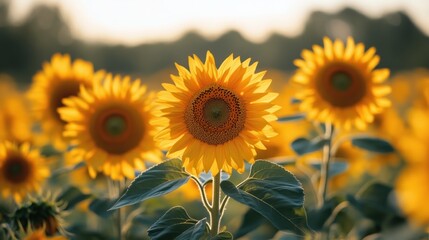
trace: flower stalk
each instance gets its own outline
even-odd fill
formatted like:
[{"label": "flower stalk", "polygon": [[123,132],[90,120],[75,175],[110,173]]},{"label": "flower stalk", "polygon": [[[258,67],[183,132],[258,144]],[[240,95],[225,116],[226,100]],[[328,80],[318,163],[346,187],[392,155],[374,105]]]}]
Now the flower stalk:
[{"label": "flower stalk", "polygon": [[[124,182],[120,180],[116,181],[112,179],[108,178],[107,177],[108,189],[108,195],[109,199],[115,199],[120,197],[121,195],[122,190],[124,187]],[[125,239],[122,233],[122,208],[118,208],[120,209],[117,209],[116,222],[118,237],[117,239],[121,240]]]},{"label": "flower stalk", "polygon": [[325,129],[324,138],[326,141],[323,148],[323,154],[321,170],[320,182],[318,196],[318,207],[321,208],[325,204],[327,192],[329,177],[329,172],[331,156],[332,141],[333,131],[333,127],[332,123],[326,123],[325,125]]},{"label": "flower stalk", "polygon": [[220,172],[215,176],[213,178],[213,191],[212,202],[212,206],[210,210],[211,225],[210,232],[211,236],[213,237],[217,235],[219,231],[220,219]]}]

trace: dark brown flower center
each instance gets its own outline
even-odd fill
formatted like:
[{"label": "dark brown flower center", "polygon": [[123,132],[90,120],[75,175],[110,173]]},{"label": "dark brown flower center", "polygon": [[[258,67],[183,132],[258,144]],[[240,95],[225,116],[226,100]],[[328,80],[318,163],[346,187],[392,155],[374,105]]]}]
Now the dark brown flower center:
[{"label": "dark brown flower center", "polygon": [[143,120],[139,111],[132,106],[129,106],[125,104],[113,103],[101,107],[94,112],[93,116],[90,116],[90,133],[92,138],[98,147],[111,154],[115,154],[119,155],[127,152],[139,145],[143,137],[144,127]]},{"label": "dark brown flower center", "polygon": [[334,63],[322,69],[316,77],[316,88],[321,97],[335,107],[343,108],[352,107],[362,100],[365,96],[367,87],[365,78],[362,72],[349,64],[339,63]]},{"label": "dark brown flower center", "polygon": [[217,85],[210,85],[194,95],[186,109],[185,116],[185,123],[190,133],[196,138],[206,143],[213,145],[222,144],[237,137],[244,127],[246,114],[244,103],[240,96],[230,90]]},{"label": "dark brown flower center", "polygon": [[61,118],[58,112],[57,113],[58,108],[65,106],[62,102],[62,100],[69,97],[78,95],[80,88],[80,84],[82,84],[82,82],[73,80],[69,80],[67,81],[59,81],[59,82],[55,84],[51,93],[50,102],[50,108],[53,114],[57,120],[64,124],[66,123],[61,119]]},{"label": "dark brown flower center", "polygon": [[210,124],[214,126],[220,126],[225,123],[228,120],[230,111],[229,107],[227,102],[226,102],[222,99],[209,99],[205,104],[203,108],[204,114],[204,119]]},{"label": "dark brown flower center", "polygon": [[119,136],[124,133],[127,129],[127,123],[123,116],[119,115],[112,114],[112,115],[106,118],[105,121],[104,126],[106,133],[112,136]]},{"label": "dark brown flower center", "polygon": [[333,87],[339,91],[347,91],[351,86],[353,82],[353,81],[350,76],[346,73],[341,72],[337,72],[333,74],[331,78],[331,83]]},{"label": "dark brown flower center", "polygon": [[6,160],[3,167],[3,174],[6,180],[12,183],[18,184],[26,181],[29,177],[31,171],[31,167],[27,160],[26,160],[21,156],[15,155],[17,156],[11,156],[8,158]]}]

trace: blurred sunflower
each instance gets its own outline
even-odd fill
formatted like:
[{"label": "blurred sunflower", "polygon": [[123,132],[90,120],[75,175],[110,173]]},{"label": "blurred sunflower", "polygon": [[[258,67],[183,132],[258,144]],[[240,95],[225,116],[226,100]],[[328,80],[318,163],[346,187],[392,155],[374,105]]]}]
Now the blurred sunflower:
[{"label": "blurred sunflower", "polygon": [[31,131],[31,119],[28,113],[27,105],[24,97],[18,90],[13,81],[9,76],[5,75],[0,75],[0,141],[6,140],[20,143],[30,141],[32,136]]},{"label": "blurred sunflower", "polygon": [[404,213],[409,216],[412,222],[418,225],[423,226],[429,226],[429,208],[425,207],[427,204],[427,197],[429,194],[429,186],[425,183],[429,183],[429,165],[428,161],[423,161],[418,164],[414,163],[409,164],[401,173],[396,182],[396,196],[397,196],[399,205]]},{"label": "blurred sunflower", "polygon": [[18,203],[22,201],[24,197],[33,192],[39,190],[42,183],[50,174],[48,167],[45,165],[45,161],[39,154],[38,150],[30,150],[30,146],[27,142],[19,146],[7,141],[0,144],[0,178],[1,194],[5,197],[12,196]]},{"label": "blurred sunflower", "polygon": [[330,182],[330,187],[334,190],[343,189],[359,182],[360,179],[366,175],[376,177],[381,177],[383,170],[390,169],[388,168],[399,164],[400,160],[398,155],[393,153],[387,154],[375,154],[366,152],[352,145],[351,142],[344,142],[339,148],[337,152],[334,157],[339,161],[343,161],[347,163],[347,169],[342,173],[336,176],[334,176]]},{"label": "blurred sunflower", "polygon": [[328,38],[324,37],[324,47],[313,45],[313,52],[305,49],[302,53],[303,59],[294,60],[294,64],[299,68],[293,77],[293,81],[303,86],[303,90],[296,96],[303,101],[300,106],[303,111],[307,112],[309,118],[313,120],[324,122],[332,122],[335,126],[350,129],[353,125],[360,129],[364,129],[368,123],[372,122],[374,118],[374,114],[380,113],[382,109],[390,106],[390,102],[385,96],[391,92],[390,87],[382,84],[389,76],[389,69],[383,69],[373,70],[378,65],[380,58],[375,53],[375,48],[371,48],[365,52],[363,43],[355,44],[353,38],[348,38],[346,47],[340,39],[333,42]]},{"label": "blurred sunflower", "polygon": [[43,229],[44,233],[49,236],[53,236],[57,234],[66,234],[65,229],[65,223],[63,219],[64,214],[65,204],[62,202],[55,201],[57,200],[51,195],[46,196],[39,196],[35,198],[31,198],[26,202],[24,204],[20,204],[11,217],[12,226],[17,230],[21,228],[26,229],[30,227],[35,230]]},{"label": "blurred sunflower", "polygon": [[406,113],[407,127],[403,132],[401,136],[397,140],[398,149],[404,156],[406,161],[412,163],[417,163],[426,161],[429,157],[429,151],[427,151],[427,143],[429,143],[429,127],[427,123],[429,120],[429,88],[425,88],[427,89],[421,91],[426,93],[426,96],[416,99],[414,104],[410,107]]},{"label": "blurred sunflower", "polygon": [[421,226],[429,227],[429,209],[425,207],[427,203],[426,199],[429,194],[429,186],[425,183],[429,182],[429,152],[428,148],[429,138],[429,128],[427,124],[429,120],[429,87],[420,89],[421,97],[415,99],[415,103],[409,110],[407,114],[408,128],[398,140],[399,149],[405,158],[406,166],[401,172],[396,182],[396,194],[399,205],[404,213],[410,218],[411,222]]},{"label": "blurred sunflower", "polygon": [[54,54],[50,63],[43,63],[43,70],[35,74],[33,78],[33,83],[28,94],[29,98],[33,104],[35,116],[41,123],[43,130],[52,140],[52,144],[59,149],[65,149],[66,145],[62,136],[62,133],[65,122],[61,119],[57,110],[64,105],[62,100],[68,97],[78,95],[80,85],[90,88],[92,87],[92,81],[100,78],[104,75],[104,71],[94,72],[92,63],[79,59],[76,60],[72,63],[69,55]]},{"label": "blurred sunflower", "polygon": [[[101,196],[105,193],[105,189],[109,188],[108,187],[104,174],[98,173],[95,179],[91,177],[88,170],[88,166],[86,164],[72,171],[68,174],[68,179],[71,185],[78,187],[82,192]],[[83,161],[82,157],[85,153],[85,150],[75,150],[71,151],[65,155],[65,166],[75,166],[79,164]]]},{"label": "blurred sunflower", "polygon": [[78,97],[72,97],[64,100],[65,107],[59,109],[60,116],[67,124],[64,131],[64,136],[70,138],[72,144],[77,146],[72,152],[78,160],[85,160],[91,177],[95,178],[98,172],[102,172],[114,180],[121,180],[125,177],[131,179],[135,179],[135,170],[145,170],[144,160],[159,162],[163,154],[152,139],[157,129],[148,123],[153,117],[153,94],[145,95],[146,87],[140,84],[139,79],[131,83],[130,78],[117,76],[113,77],[109,73],[104,80],[95,81],[92,91],[82,86]]},{"label": "blurred sunflower", "polygon": [[239,57],[235,58],[231,55],[217,68],[212,54],[207,52],[205,64],[195,55],[189,58],[189,70],[177,64],[176,65],[180,76],[171,76],[174,84],[162,84],[166,91],[161,91],[158,95],[160,106],[159,119],[153,122],[163,128],[157,136],[163,148],[169,149],[168,157],[181,157],[187,170],[194,174],[211,171],[213,175],[217,175],[221,170],[231,173],[233,168],[240,172],[244,172],[244,159],[252,163],[256,154],[255,148],[265,149],[263,142],[276,135],[272,127],[269,123],[278,119],[274,114],[280,107],[270,102],[276,98],[278,94],[267,91],[272,80],[263,80],[265,72],[255,73],[257,63],[250,65],[250,58],[242,62]]},{"label": "blurred sunflower", "polygon": [[[270,139],[270,141],[265,144],[266,148],[265,150],[257,149],[257,154],[256,158],[263,159],[271,158],[271,160],[285,160],[284,157],[290,157],[296,155],[291,146],[292,142],[299,137],[306,135],[310,130],[312,126],[308,121],[296,121],[292,122],[272,122],[271,124],[278,135]],[[277,115],[282,116],[294,115],[295,114],[300,113],[298,104],[292,104],[292,97],[296,94],[298,90],[294,84],[287,83],[280,92],[279,97],[272,102],[275,104],[281,106],[281,108],[277,113]],[[277,72],[275,77],[271,74],[267,74],[267,77],[274,79],[287,79],[287,77]]]},{"label": "blurred sunflower", "polygon": [[393,106],[397,109],[402,112],[407,110],[411,105],[420,104],[427,106],[427,102],[425,100],[425,90],[429,88],[429,71],[425,69],[415,69],[417,70],[401,72],[395,75],[391,80],[392,91],[391,98]]}]

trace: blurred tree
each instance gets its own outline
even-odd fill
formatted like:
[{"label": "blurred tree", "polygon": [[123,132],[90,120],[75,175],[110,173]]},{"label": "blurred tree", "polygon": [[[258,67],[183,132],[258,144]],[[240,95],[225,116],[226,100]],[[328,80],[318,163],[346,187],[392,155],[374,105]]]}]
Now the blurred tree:
[{"label": "blurred tree", "polygon": [[298,36],[292,38],[277,34],[273,35],[263,43],[254,43],[247,40],[239,33],[235,31],[228,32],[214,40],[208,40],[194,32],[190,32],[175,42],[143,44],[131,47],[119,45],[90,44],[74,38],[58,9],[45,6],[36,6],[21,25],[12,25],[8,20],[8,3],[0,0],[0,72],[7,72],[23,83],[29,83],[33,74],[40,69],[42,62],[47,60],[56,52],[70,53],[74,58],[82,58],[93,62],[96,68],[103,68],[116,73],[124,73],[136,75],[146,75],[153,74],[163,69],[172,67],[175,62],[186,64],[188,55],[196,54],[202,57],[208,49],[221,59],[232,53],[245,58],[252,57],[255,61],[259,61],[261,68],[274,68],[285,71],[291,71],[295,69],[292,62],[298,57],[302,49],[309,48],[314,44],[321,44],[324,36],[344,39],[350,35],[367,46],[375,46],[382,60],[379,67],[388,67],[395,71],[411,69],[418,67],[429,67],[429,38],[420,31],[406,14],[400,12],[392,13],[376,19],[369,18],[355,10],[347,8],[337,13],[332,14],[321,12],[314,12],[309,18],[302,33]]}]

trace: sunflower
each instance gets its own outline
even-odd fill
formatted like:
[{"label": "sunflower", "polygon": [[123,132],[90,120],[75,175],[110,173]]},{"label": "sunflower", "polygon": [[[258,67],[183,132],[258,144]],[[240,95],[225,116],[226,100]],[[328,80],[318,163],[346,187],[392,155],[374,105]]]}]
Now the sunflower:
[{"label": "sunflower", "polygon": [[162,152],[156,145],[153,137],[157,129],[148,123],[153,117],[153,107],[152,103],[154,94],[145,95],[146,87],[140,84],[140,79],[130,83],[130,77],[113,76],[109,74],[104,80],[94,81],[93,91],[82,86],[78,97],[72,97],[64,100],[65,107],[58,109],[61,117],[67,124],[64,131],[64,136],[70,138],[71,143],[77,147],[69,153],[74,155],[77,160],[85,160],[91,177],[95,179],[97,172],[101,172],[115,180],[121,180],[125,177],[131,179],[135,178],[135,170],[145,170],[144,160],[159,162],[162,156]]},{"label": "sunflower", "polygon": [[421,162],[417,164],[413,163],[410,164],[404,169],[402,171],[396,182],[396,194],[398,201],[399,205],[404,213],[409,217],[411,221],[417,225],[424,226],[429,226],[429,208],[425,207],[427,203],[426,199],[429,193],[429,186],[426,184],[429,180],[429,165],[426,160]]},{"label": "sunflower", "polygon": [[[83,193],[99,195],[102,195],[108,187],[105,179],[105,175],[101,174],[97,174],[95,179],[91,177],[88,170],[88,166],[86,164],[72,171],[68,174],[68,179],[70,184],[80,189]],[[81,156],[85,155],[85,151],[79,150],[72,150],[71,152],[65,155],[65,165],[70,166],[76,166],[82,162]]]},{"label": "sunflower", "polygon": [[274,114],[280,107],[270,102],[279,94],[266,91],[272,80],[263,80],[265,72],[255,73],[257,63],[250,65],[250,58],[242,62],[239,57],[235,58],[231,55],[217,68],[212,54],[207,52],[205,64],[195,55],[189,58],[189,70],[177,64],[176,65],[180,76],[171,76],[174,84],[162,84],[166,91],[161,91],[158,95],[160,108],[159,117],[154,123],[161,126],[162,130],[156,136],[164,149],[169,149],[168,157],[181,157],[187,170],[194,174],[211,171],[214,176],[221,170],[231,173],[233,169],[244,172],[244,159],[252,163],[256,154],[255,148],[265,149],[264,141],[277,135],[269,123],[278,119]]},{"label": "sunflower", "polygon": [[62,234],[67,234],[64,227],[65,223],[63,219],[65,206],[64,202],[59,202],[55,200],[55,196],[48,194],[48,196],[37,196],[36,198],[32,198],[28,201],[23,204],[20,204],[13,214],[11,216],[11,222],[14,229],[18,230],[22,227],[27,228],[31,227],[33,229],[43,229],[46,235],[53,236],[59,233]]},{"label": "sunflower", "polygon": [[374,115],[381,112],[385,108],[390,106],[390,102],[385,96],[391,92],[390,87],[382,83],[389,77],[389,69],[382,69],[374,70],[380,60],[379,56],[375,55],[375,48],[371,48],[365,51],[362,43],[355,44],[353,38],[348,38],[346,46],[339,39],[334,42],[325,37],[324,40],[324,48],[317,45],[313,46],[313,52],[305,49],[302,53],[303,59],[294,60],[294,64],[299,68],[292,78],[294,82],[302,85],[303,90],[296,96],[303,101],[300,105],[301,110],[307,112],[310,119],[323,122],[329,122],[338,127],[349,129],[354,125],[359,129],[364,129],[366,125],[374,120]]},{"label": "sunflower", "polygon": [[26,142],[32,140],[31,127],[31,121],[30,116],[28,113],[27,104],[24,97],[18,90],[12,79],[9,76],[0,74],[0,141],[8,140],[9,141],[20,142],[18,143]]},{"label": "sunflower", "polygon": [[[266,145],[266,150],[257,149],[256,159],[266,159],[270,158],[274,161],[279,160],[285,160],[286,156],[290,157],[296,154],[291,147],[291,143],[297,138],[307,134],[311,129],[311,124],[307,121],[296,121],[292,122],[275,122],[271,123],[274,129],[279,134],[273,138]],[[299,110],[297,104],[293,104],[291,97],[296,94],[297,91],[296,86],[288,83],[283,88],[280,92],[279,97],[272,102],[282,107],[277,113],[280,116],[288,116],[298,114]],[[277,76],[267,75],[273,79],[288,79],[284,74],[280,75],[277,71]]]},{"label": "sunflower", "polygon": [[429,151],[428,147],[429,141],[429,128],[426,123],[429,119],[429,94],[423,99],[416,99],[416,104],[411,107],[406,116],[408,128],[402,134],[398,139],[398,148],[400,152],[404,157],[406,164],[396,181],[395,190],[399,205],[404,213],[409,217],[412,222],[418,225],[428,227],[429,225],[429,210],[426,206],[426,198],[429,193],[429,186],[426,184],[429,180]]},{"label": "sunflower", "polygon": [[63,106],[62,100],[68,97],[77,95],[79,91],[79,87],[82,85],[88,88],[92,86],[93,79],[99,79],[104,75],[104,71],[94,72],[92,63],[79,59],[76,60],[72,63],[69,55],[54,54],[50,63],[44,63],[43,70],[35,74],[31,88],[28,95],[33,104],[35,116],[41,123],[44,132],[49,135],[55,147],[63,150],[66,146],[62,134],[63,129],[65,122],[61,119],[57,110]]},{"label": "sunflower", "polygon": [[5,197],[12,196],[16,202],[21,202],[24,197],[30,193],[38,190],[41,184],[50,174],[48,167],[44,164],[45,160],[41,158],[37,150],[30,150],[30,146],[27,142],[19,146],[7,141],[0,144],[0,178],[1,194]]}]

